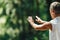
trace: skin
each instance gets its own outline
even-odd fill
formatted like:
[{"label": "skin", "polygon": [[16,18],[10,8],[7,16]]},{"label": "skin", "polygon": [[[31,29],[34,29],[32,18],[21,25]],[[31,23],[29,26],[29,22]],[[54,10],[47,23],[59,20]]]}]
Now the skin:
[{"label": "skin", "polygon": [[[50,22],[48,22],[41,20],[37,15],[36,17],[37,19],[35,20],[39,23],[41,23],[41,25],[38,25],[34,23],[34,21],[30,15],[27,20],[28,20],[28,21],[34,29],[43,31],[46,30],[50,29],[52,32],[52,26]],[[56,17],[60,16],[60,14],[55,14],[55,11],[54,10],[50,10],[50,12],[52,19],[56,18]]]}]

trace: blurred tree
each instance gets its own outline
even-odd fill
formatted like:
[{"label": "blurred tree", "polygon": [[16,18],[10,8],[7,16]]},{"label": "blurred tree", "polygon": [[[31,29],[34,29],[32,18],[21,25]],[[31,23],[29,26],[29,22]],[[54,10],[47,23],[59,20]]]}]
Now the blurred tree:
[{"label": "blurred tree", "polygon": [[[34,30],[31,26],[27,21],[27,17],[30,16],[34,17],[33,18],[34,20],[36,15],[40,17],[41,17],[42,21],[43,20],[49,21],[51,19],[50,14],[47,13],[49,13],[49,9],[48,9],[51,2],[55,1],[53,0],[0,0],[0,40],[48,40],[48,31],[38,31]],[[49,16],[49,17],[48,18],[48,16]],[[35,23],[36,23],[36,22],[35,21]]]}]

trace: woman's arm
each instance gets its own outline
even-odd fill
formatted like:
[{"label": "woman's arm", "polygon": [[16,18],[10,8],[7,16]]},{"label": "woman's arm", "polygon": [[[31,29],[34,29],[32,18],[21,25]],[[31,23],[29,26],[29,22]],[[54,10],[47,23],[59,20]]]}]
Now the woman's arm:
[{"label": "woman's arm", "polygon": [[51,29],[52,31],[52,26],[50,22],[44,22],[43,24],[39,25],[35,24],[32,18],[33,17],[28,17],[28,21],[34,29],[43,31],[44,30]]}]

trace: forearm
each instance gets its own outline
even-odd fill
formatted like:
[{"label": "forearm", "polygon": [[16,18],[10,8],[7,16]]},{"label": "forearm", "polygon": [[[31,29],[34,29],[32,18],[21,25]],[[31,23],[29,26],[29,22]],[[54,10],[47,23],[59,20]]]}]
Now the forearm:
[{"label": "forearm", "polygon": [[42,25],[38,25],[32,22],[33,23],[30,23],[33,28],[37,30],[45,30],[44,26],[43,28],[43,23]]},{"label": "forearm", "polygon": [[39,21],[40,24],[46,23],[48,21],[40,21],[42,22]]},{"label": "forearm", "polygon": [[33,28],[36,29],[37,25],[38,24],[36,24],[32,22],[30,23]]},{"label": "forearm", "polygon": [[32,22],[31,24],[30,22],[31,25],[34,29],[43,31],[48,29],[46,25],[44,27],[44,24],[38,25]]}]

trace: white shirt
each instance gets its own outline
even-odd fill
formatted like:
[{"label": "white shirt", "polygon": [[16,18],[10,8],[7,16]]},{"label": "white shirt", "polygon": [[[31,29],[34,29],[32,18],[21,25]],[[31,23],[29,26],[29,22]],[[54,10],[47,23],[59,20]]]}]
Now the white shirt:
[{"label": "white shirt", "polygon": [[49,40],[60,40],[60,17],[56,17],[56,18],[50,21],[50,22],[52,25],[52,30],[53,31],[49,30]]}]

